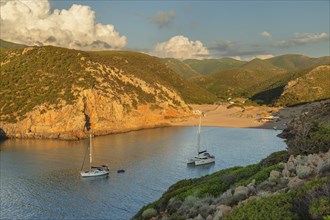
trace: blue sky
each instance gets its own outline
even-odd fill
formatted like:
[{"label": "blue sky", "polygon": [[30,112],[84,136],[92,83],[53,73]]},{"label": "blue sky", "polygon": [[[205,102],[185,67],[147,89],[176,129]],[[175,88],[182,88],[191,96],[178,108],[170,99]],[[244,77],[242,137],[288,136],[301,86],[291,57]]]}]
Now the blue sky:
[{"label": "blue sky", "polygon": [[[98,49],[95,42],[106,48],[140,51],[163,57],[169,56],[178,58],[229,57],[234,57],[238,59],[250,59],[256,57],[265,58],[285,54],[302,54],[313,57],[329,56],[329,1],[188,1],[69,1],[52,1],[50,3],[50,14],[57,10],[71,11],[72,5],[89,6],[88,10],[95,14],[94,24],[99,23],[103,25],[111,24],[117,34],[110,41],[99,35],[91,37],[90,43],[94,38],[93,48]],[[78,35],[73,34],[78,41],[75,45],[71,44],[67,47],[77,47],[77,45],[92,45],[79,40]],[[54,32],[54,38],[61,39],[61,37]],[[46,35],[39,41],[44,44]],[[57,43],[61,46],[65,45],[64,41]],[[83,27],[83,23],[74,29]],[[85,9],[86,17],[90,15]],[[85,20],[79,17],[75,20]],[[118,43],[113,43],[118,39]]]}]

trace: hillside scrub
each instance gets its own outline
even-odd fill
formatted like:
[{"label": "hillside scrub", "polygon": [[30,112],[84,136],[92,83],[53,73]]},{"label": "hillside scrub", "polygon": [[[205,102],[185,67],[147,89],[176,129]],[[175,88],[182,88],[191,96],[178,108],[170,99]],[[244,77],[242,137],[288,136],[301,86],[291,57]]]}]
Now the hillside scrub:
[{"label": "hillside scrub", "polygon": [[[176,212],[175,204],[182,203],[189,195],[198,198],[203,198],[207,196],[215,197],[220,195],[230,188],[233,184],[239,186],[251,182],[254,178],[257,183],[260,183],[267,179],[272,170],[278,170],[282,167],[278,163],[283,160],[282,153],[271,154],[271,155],[261,162],[257,164],[251,165],[244,167],[236,167],[225,169],[203,177],[195,179],[189,179],[180,181],[173,185],[164,193],[160,199],[142,208],[136,216],[136,219],[140,219],[139,216],[146,210],[152,208],[161,212],[168,208],[174,212]],[[268,161],[266,168],[264,162],[265,160]]]},{"label": "hillside scrub", "polygon": [[286,139],[286,144],[288,145],[288,149],[289,153],[294,155],[301,154],[305,155],[310,153],[325,152],[330,148],[330,114],[329,116],[330,108],[330,100],[326,100],[318,104],[319,106],[310,111],[297,116],[279,136]]},{"label": "hillside scrub", "polygon": [[[142,104],[153,103],[154,107],[158,105],[157,100],[164,102],[170,100],[170,104],[174,107],[182,105],[177,99],[183,98],[187,103],[212,103],[217,99],[214,95],[201,88],[178,75],[164,65],[160,59],[139,53],[117,51],[115,52],[87,52],[49,46],[45,47],[28,47],[23,49],[9,50],[0,49],[1,62],[0,101],[2,105],[0,109],[1,116],[0,120],[12,123],[23,120],[28,112],[32,111],[37,106],[44,105],[49,109],[59,109],[66,105],[73,105],[77,100],[82,90],[92,89],[106,97],[110,97],[127,94],[130,94],[132,101],[128,103],[122,103],[127,111],[135,109]],[[178,97],[168,94],[170,92],[176,92]],[[131,77],[141,79],[134,81],[130,81]],[[163,86],[172,91],[163,91]],[[143,89],[148,86],[151,87],[151,90]]]}]

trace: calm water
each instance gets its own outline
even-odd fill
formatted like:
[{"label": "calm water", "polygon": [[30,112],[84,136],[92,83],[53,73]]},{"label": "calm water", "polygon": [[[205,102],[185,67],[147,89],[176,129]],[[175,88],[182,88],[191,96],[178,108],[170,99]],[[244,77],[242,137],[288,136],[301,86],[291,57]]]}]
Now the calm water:
[{"label": "calm water", "polygon": [[[258,162],[270,153],[287,148],[282,140],[276,137],[277,131],[258,129],[239,129],[212,127],[202,127],[202,145],[207,147],[208,151],[216,156],[216,162],[213,166],[195,167],[188,167],[184,161],[196,153],[196,127],[174,127],[147,130],[93,138],[95,160],[109,164],[111,169],[109,177],[99,177],[88,179],[82,179],[79,174],[80,167],[88,144],[88,140],[74,142],[47,140],[8,140],[0,143],[1,167],[1,219],[125,219],[129,219],[143,206],[159,198],[164,191],[172,184],[184,178],[193,178],[212,173],[221,169],[239,165],[245,165]],[[125,169],[127,173],[117,174],[117,169]]]}]

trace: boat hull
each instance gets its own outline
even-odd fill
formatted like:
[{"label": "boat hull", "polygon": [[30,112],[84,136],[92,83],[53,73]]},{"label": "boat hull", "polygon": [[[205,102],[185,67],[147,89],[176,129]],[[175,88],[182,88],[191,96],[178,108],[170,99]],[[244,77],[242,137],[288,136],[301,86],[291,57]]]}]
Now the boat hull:
[{"label": "boat hull", "polygon": [[207,158],[205,159],[201,159],[197,160],[194,162],[195,166],[202,165],[206,164],[215,163],[215,158]]},{"label": "boat hull", "polygon": [[105,170],[91,170],[89,171],[80,171],[81,176],[84,177],[93,177],[100,176],[109,175],[109,171]]}]

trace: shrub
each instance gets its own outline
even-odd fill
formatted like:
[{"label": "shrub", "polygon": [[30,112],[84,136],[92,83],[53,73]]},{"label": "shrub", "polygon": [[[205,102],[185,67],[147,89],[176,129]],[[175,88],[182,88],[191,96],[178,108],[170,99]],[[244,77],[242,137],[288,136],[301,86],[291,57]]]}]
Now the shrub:
[{"label": "shrub", "polygon": [[263,167],[266,167],[277,164],[281,162],[287,162],[288,159],[290,155],[289,154],[287,150],[285,150],[281,151],[275,152],[270,155],[264,159],[260,162]]},{"label": "shrub", "polygon": [[145,210],[142,214],[142,218],[144,219],[148,219],[157,215],[157,210],[156,210],[153,208],[149,208]]},{"label": "shrub", "polygon": [[299,154],[306,154],[304,155],[315,153],[328,151],[330,147],[330,126],[325,126],[327,127],[320,126],[316,123],[311,123],[307,124],[308,123],[304,124],[305,128],[303,129],[297,129],[294,137],[287,140],[288,150],[290,154],[298,155]]},{"label": "shrub", "polygon": [[285,194],[267,197],[259,199],[250,200],[237,208],[228,216],[223,219],[228,220],[235,220],[239,219],[252,220],[272,219],[275,220],[279,219],[286,220],[298,219],[297,215],[291,211],[292,207],[292,197]]},{"label": "shrub", "polygon": [[315,219],[319,219],[323,216],[330,215],[330,198],[325,196],[323,196],[314,200],[309,208],[309,213],[310,213],[312,218]]}]

